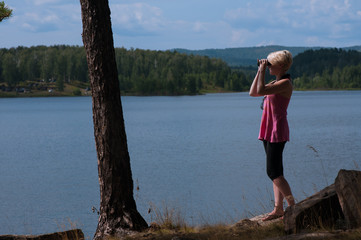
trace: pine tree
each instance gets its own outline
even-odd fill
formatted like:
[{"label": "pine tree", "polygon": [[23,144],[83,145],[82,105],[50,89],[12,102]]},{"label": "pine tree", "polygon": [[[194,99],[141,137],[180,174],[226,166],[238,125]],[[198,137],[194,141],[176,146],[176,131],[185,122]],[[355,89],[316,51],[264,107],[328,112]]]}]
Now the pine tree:
[{"label": "pine tree", "polygon": [[83,41],[86,52],[92,93],[93,109],[94,132],[97,151],[99,180],[100,186],[100,215],[94,239],[105,239],[110,236],[121,236],[130,232],[142,230],[147,227],[147,224],[137,210],[133,194],[133,183],[128,149],[123,116],[119,87],[118,75],[115,57],[115,52],[110,17],[110,12],[108,0],[80,0],[81,5],[83,28]]},{"label": "pine tree", "polygon": [[0,23],[3,20],[8,18],[11,17],[12,13],[12,9],[10,9],[6,6],[5,5],[4,1],[1,1],[0,4]]}]

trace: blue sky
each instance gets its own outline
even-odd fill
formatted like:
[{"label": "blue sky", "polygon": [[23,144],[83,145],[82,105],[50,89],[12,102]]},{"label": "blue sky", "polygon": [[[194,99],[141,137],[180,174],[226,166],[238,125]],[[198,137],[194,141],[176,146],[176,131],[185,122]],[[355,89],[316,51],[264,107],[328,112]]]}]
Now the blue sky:
[{"label": "blue sky", "polygon": [[[133,0],[109,0],[115,45],[119,47],[159,50],[178,48],[196,49],[217,48],[248,47],[270,45],[301,46],[343,47],[361,45],[361,0],[355,0],[145,0],[141,1]],[[69,45],[82,45],[81,35],[82,31],[80,5],[79,0],[5,0],[6,4],[13,9],[13,17],[0,23],[0,48],[5,48],[21,46],[50,45],[64,44]]]}]

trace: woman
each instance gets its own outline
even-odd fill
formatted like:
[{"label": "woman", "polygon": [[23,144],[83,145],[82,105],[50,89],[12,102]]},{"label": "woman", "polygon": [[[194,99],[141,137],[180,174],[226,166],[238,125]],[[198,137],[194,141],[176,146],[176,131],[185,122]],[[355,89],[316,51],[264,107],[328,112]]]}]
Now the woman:
[{"label": "woman", "polygon": [[[258,60],[259,68],[251,86],[249,94],[254,97],[260,96],[264,96],[263,108],[259,137],[263,142],[267,158],[267,173],[273,184],[275,205],[273,211],[268,214],[262,221],[266,221],[282,217],[284,213],[283,206],[283,201],[285,198],[289,206],[296,204],[289,185],[283,174],[283,170],[282,155],[285,144],[289,139],[289,129],[287,119],[287,108],[292,94],[293,88],[289,74],[285,74],[292,64],[292,54],[286,50],[270,53],[266,59]],[[265,72],[268,65],[270,75],[274,75],[277,79],[265,85]]]}]

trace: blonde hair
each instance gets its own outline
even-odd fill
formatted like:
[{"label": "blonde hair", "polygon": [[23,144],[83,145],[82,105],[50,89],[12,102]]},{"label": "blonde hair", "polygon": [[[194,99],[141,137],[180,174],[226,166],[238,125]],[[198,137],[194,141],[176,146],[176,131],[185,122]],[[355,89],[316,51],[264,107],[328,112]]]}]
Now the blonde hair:
[{"label": "blonde hair", "polygon": [[292,54],[287,50],[280,50],[282,51],[277,51],[270,53],[267,57],[268,62],[269,62],[272,64],[280,64],[286,72],[291,66],[293,61],[292,56]]}]

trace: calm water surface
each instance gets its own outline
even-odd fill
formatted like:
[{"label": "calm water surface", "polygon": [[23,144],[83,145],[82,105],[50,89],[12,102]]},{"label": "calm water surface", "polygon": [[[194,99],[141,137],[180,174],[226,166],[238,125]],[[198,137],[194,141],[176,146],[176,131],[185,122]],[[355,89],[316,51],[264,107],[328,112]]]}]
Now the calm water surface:
[{"label": "calm water surface", "polygon": [[[260,106],[261,98],[250,98],[247,93],[230,94],[212,94],[201,96],[163,97],[122,97],[123,107],[134,181],[139,190],[134,192],[139,211],[149,223],[155,219],[154,210],[169,207],[180,212],[189,224],[201,224],[223,222],[229,223],[270,210],[273,205],[272,185],[265,172],[265,155],[261,142],[257,139],[261,114]],[[0,234],[38,234],[69,229],[73,225],[83,229],[86,236],[92,237],[97,225],[97,214],[92,212],[92,207],[99,208],[99,193],[96,156],[92,122],[91,97],[74,98],[48,98],[0,99],[0,164]],[[332,91],[328,92],[295,92],[290,103],[288,116],[292,140],[286,144],[284,155],[285,176],[289,181],[297,199],[301,200],[333,182],[339,169],[360,169],[361,159],[361,131],[359,125],[361,117],[361,91]],[[153,211],[147,214],[150,207]]]}]

